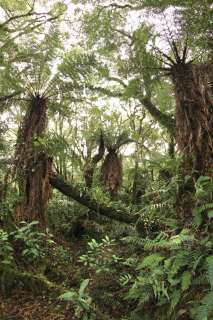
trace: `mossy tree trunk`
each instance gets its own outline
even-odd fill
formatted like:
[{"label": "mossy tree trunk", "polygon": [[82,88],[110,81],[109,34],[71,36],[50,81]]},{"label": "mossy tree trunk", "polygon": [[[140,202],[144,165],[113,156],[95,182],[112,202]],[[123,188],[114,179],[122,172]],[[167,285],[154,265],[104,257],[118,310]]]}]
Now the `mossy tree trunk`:
[{"label": "mossy tree trunk", "polygon": [[115,209],[113,206],[110,206],[103,203],[101,203],[93,199],[92,198],[89,193],[85,192],[82,192],[82,190],[78,189],[78,187],[71,184],[66,181],[61,177],[58,175],[51,174],[50,178],[50,182],[52,186],[65,195],[72,198],[72,199],[76,201],[82,205],[85,206],[91,210],[96,212],[108,218],[113,219],[120,222],[128,223],[128,224],[132,223],[136,223],[140,215],[136,214],[132,214],[127,211],[124,207],[118,208]]},{"label": "mossy tree trunk", "polygon": [[16,203],[15,216],[16,221],[25,220],[37,220],[40,222],[40,226],[46,226],[46,214],[47,203],[51,194],[51,188],[49,182],[49,173],[51,169],[52,161],[44,151],[35,146],[35,140],[40,137],[45,133],[47,122],[47,102],[46,98],[37,95],[32,97],[29,107],[25,115],[22,123],[19,129],[15,153],[15,165],[16,175],[19,187],[20,195],[20,200]]}]

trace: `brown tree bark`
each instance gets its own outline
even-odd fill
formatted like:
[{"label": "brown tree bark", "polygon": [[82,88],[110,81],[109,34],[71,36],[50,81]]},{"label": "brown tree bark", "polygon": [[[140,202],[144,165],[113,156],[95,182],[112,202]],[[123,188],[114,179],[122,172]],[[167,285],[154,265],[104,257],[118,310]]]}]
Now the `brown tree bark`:
[{"label": "brown tree bark", "polygon": [[102,180],[104,185],[109,192],[112,200],[116,200],[118,195],[118,190],[121,188],[123,175],[122,160],[121,156],[117,154],[119,152],[115,150],[117,149],[108,149],[108,152],[102,164],[101,171]]},{"label": "brown tree bark", "polygon": [[47,203],[51,194],[51,187],[49,183],[49,173],[51,169],[52,161],[44,151],[35,147],[35,140],[40,137],[45,133],[47,122],[47,102],[45,98],[38,95],[33,97],[32,98],[29,107],[24,117],[22,124],[19,129],[15,153],[15,171],[20,193],[20,200],[17,202],[15,212],[15,218],[17,221],[24,220],[38,220],[43,227],[46,223],[46,214]]},{"label": "brown tree bark", "polygon": [[176,102],[176,138],[178,148],[183,156],[182,170],[183,179],[187,176],[191,177],[184,183],[179,188],[176,205],[179,216],[183,219],[184,223],[191,223],[192,215],[192,211],[195,202],[194,193],[195,189],[194,182],[200,176],[213,176],[212,166],[213,164],[213,91],[213,62],[211,61],[207,64],[196,65],[191,62],[186,62],[187,43],[186,44],[181,58],[175,43],[172,46],[175,56],[175,60],[169,59],[172,63],[170,72],[174,87]]},{"label": "brown tree bark", "polygon": [[84,174],[85,184],[88,189],[89,189],[92,187],[94,172],[96,166],[99,161],[103,158],[105,150],[105,148],[103,135],[101,132],[100,136],[98,153],[94,155],[92,159],[87,162],[84,169]]},{"label": "brown tree bark", "polygon": [[192,169],[196,171],[196,176],[205,175],[212,176],[213,154],[213,92],[212,88],[213,84],[213,67],[212,63],[205,65],[194,65],[191,63],[178,63],[171,68],[172,79],[174,86],[176,101],[176,136],[178,147],[179,149],[186,159],[184,163],[186,172]]}]

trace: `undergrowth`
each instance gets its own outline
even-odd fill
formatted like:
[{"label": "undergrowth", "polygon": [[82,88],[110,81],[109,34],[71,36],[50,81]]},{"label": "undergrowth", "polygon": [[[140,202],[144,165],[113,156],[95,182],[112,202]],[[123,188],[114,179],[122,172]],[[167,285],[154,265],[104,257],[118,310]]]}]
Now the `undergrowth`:
[{"label": "undergrowth", "polygon": [[[149,320],[153,319],[160,320],[211,320],[213,316],[213,252],[212,223],[213,209],[212,194],[213,188],[211,179],[207,177],[200,177],[195,184],[193,219],[191,225],[180,225],[177,214],[174,210],[174,200],[178,191],[177,180],[173,179],[170,185],[167,183],[162,195],[134,207],[136,213],[140,213],[140,219],[145,223],[142,230],[139,224],[128,226],[117,223],[110,225],[108,220],[100,220],[104,227],[97,235],[91,226],[91,234],[85,233],[82,239],[79,234],[72,234],[72,238],[67,238],[73,223],[85,216],[85,210],[69,217],[75,205],[67,205],[66,199],[57,202],[61,207],[61,225],[54,202],[50,208],[49,217],[54,235],[52,236],[49,231],[41,232],[37,227],[37,221],[29,223],[24,222],[10,230],[0,229],[0,267],[2,290],[7,290],[7,276],[12,269],[27,277],[28,281],[39,281],[39,286],[47,285],[50,291],[55,292],[54,298],[68,314],[68,319],[107,320]],[[91,219],[87,218],[87,213],[85,223],[94,225]],[[59,237],[61,231],[64,235]]]}]

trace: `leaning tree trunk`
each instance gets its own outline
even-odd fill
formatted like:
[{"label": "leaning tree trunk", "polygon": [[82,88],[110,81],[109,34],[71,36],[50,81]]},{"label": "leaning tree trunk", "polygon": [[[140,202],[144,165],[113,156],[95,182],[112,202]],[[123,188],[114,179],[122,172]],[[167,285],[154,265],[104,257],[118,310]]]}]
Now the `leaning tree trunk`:
[{"label": "leaning tree trunk", "polygon": [[21,199],[17,202],[15,213],[15,217],[17,221],[24,220],[38,220],[43,227],[46,223],[46,214],[47,203],[51,193],[51,188],[49,182],[49,173],[51,168],[52,160],[47,156],[45,152],[35,147],[35,140],[45,133],[47,122],[47,102],[45,98],[38,95],[33,97],[31,101],[22,123],[19,129],[15,153],[16,175],[19,187]]},{"label": "leaning tree trunk", "polygon": [[192,177],[191,182],[189,181],[180,188],[177,200],[177,207],[181,217],[186,221],[190,222],[192,215],[192,209],[194,205],[194,186],[193,179],[195,179],[202,175],[212,176],[213,150],[213,78],[213,65],[194,65],[191,63],[178,63],[171,68],[172,78],[175,90],[176,104],[176,136],[178,148],[184,156],[182,171],[183,176],[188,175]]},{"label": "leaning tree trunk", "polygon": [[85,206],[91,210],[96,212],[108,218],[121,222],[128,223],[128,224],[132,223],[136,223],[140,217],[138,214],[131,214],[128,210],[123,207],[117,208],[116,209],[112,206],[110,206],[92,199],[91,195],[86,191],[82,192],[82,190],[78,189],[78,187],[71,184],[66,181],[61,177],[58,175],[54,174],[50,175],[50,182],[52,186],[65,195],[72,198],[72,199],[76,201],[82,205]]}]

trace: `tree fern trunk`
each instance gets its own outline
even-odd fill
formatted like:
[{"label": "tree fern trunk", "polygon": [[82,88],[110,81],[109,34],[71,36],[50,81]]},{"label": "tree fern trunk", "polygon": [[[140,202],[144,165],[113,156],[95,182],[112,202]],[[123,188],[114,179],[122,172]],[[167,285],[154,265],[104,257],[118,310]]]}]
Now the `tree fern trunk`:
[{"label": "tree fern trunk", "polygon": [[192,213],[192,209],[194,205],[194,179],[195,179],[202,175],[212,176],[213,152],[213,92],[212,88],[213,84],[213,68],[212,64],[206,65],[194,65],[190,63],[178,63],[171,68],[171,73],[175,91],[176,103],[176,136],[178,148],[184,157],[182,169],[183,177],[191,176],[187,183],[184,183],[180,188],[177,198],[177,206],[179,214],[185,222],[191,222]]},{"label": "tree fern trunk", "polygon": [[179,150],[181,151],[185,158],[184,164],[186,172],[192,169],[197,172],[196,176],[205,175],[212,175],[213,151],[213,92],[212,88],[213,84],[213,67],[211,64],[198,66],[190,64],[178,64],[172,67],[172,78],[174,85],[176,100],[176,137]]},{"label": "tree fern trunk", "polygon": [[51,168],[51,160],[44,151],[35,148],[34,143],[35,139],[45,133],[47,121],[47,102],[45,98],[38,96],[34,96],[31,101],[22,123],[19,129],[15,153],[16,175],[19,187],[20,195],[20,199],[16,205],[15,216],[16,220],[38,220],[44,226],[46,223],[46,206],[51,193],[51,190],[49,182],[49,172]]}]

